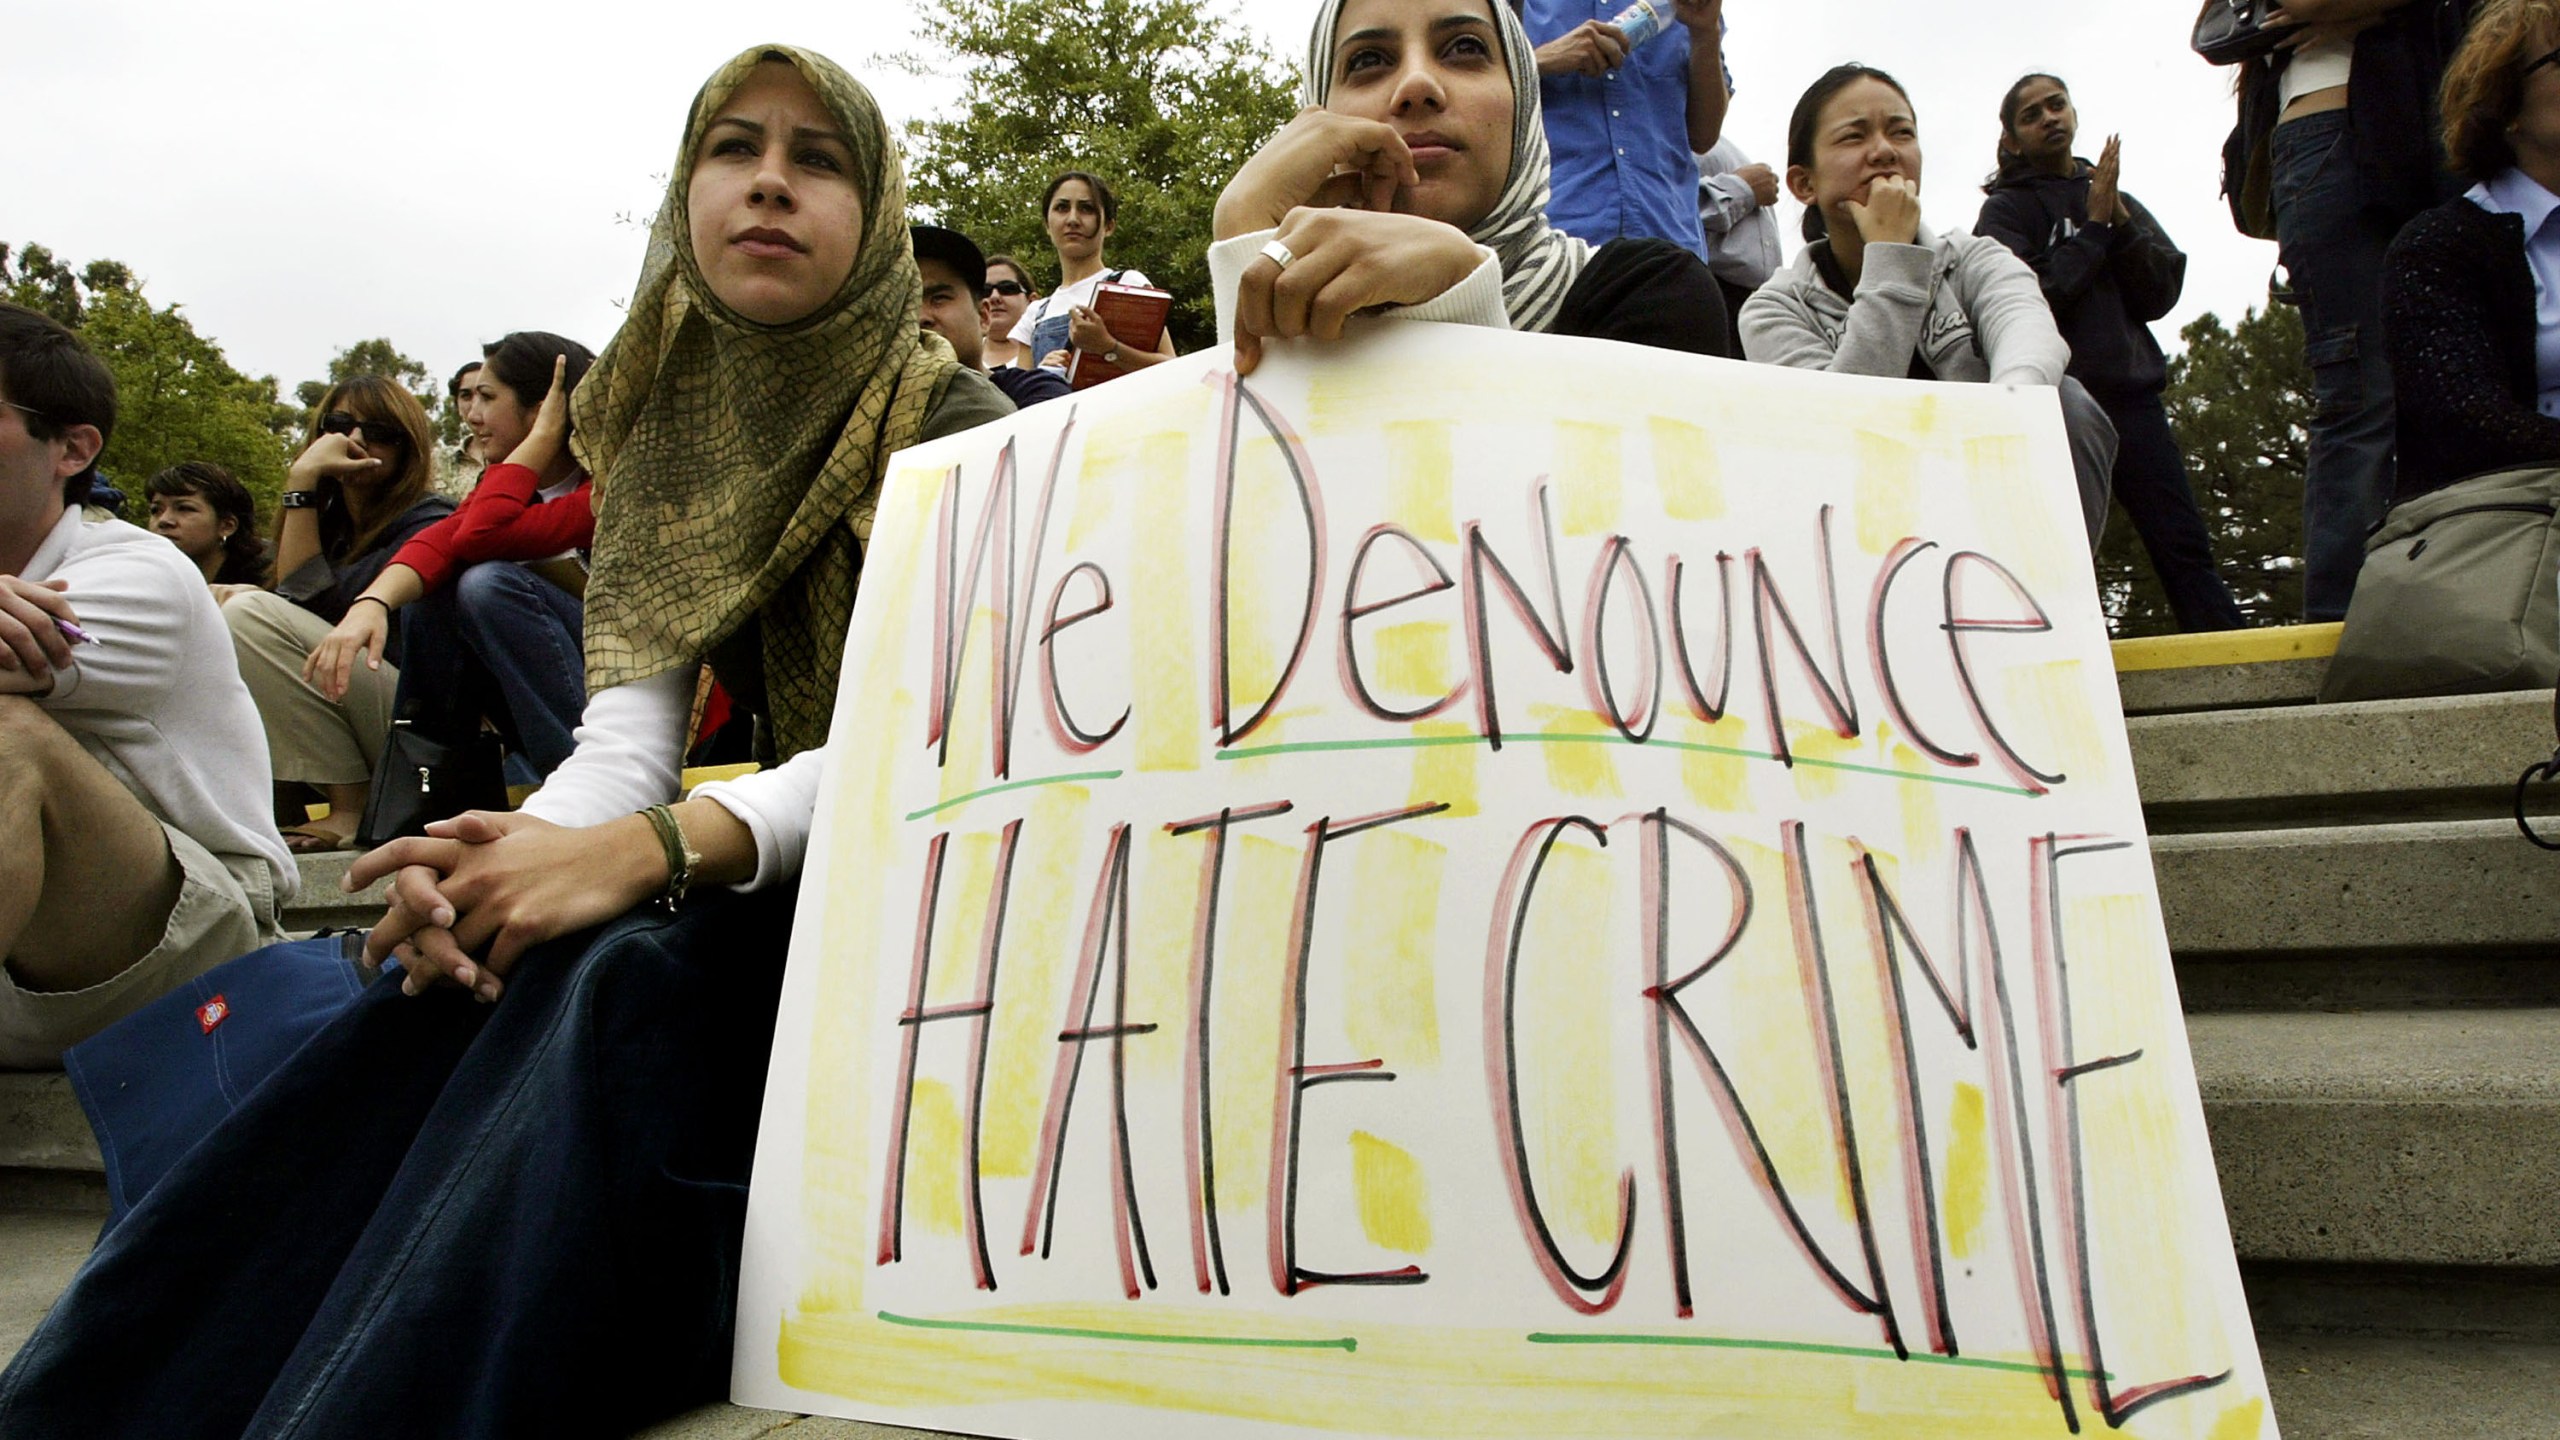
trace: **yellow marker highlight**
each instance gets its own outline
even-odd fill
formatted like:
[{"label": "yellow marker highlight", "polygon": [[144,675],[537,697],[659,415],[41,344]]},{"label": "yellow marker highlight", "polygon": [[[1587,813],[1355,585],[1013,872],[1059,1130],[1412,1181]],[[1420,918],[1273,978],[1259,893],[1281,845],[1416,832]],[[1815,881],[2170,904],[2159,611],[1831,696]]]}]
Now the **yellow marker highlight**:
[{"label": "yellow marker highlight", "polygon": [[[785,1315],[775,1356],[784,1383],[887,1408],[965,1407],[1033,1401],[1137,1406],[1338,1433],[1374,1433],[1385,1414],[1405,1433],[1462,1440],[1548,1440],[1555,1435],[1695,1436],[1703,1416],[1784,1415],[1784,1434],[1842,1440],[2050,1440],[2062,1430],[2057,1407],[2029,1372],[1872,1357],[1742,1349],[1526,1344],[1517,1326],[1330,1325],[1194,1306],[1064,1304],[996,1306],[934,1317],[969,1322],[1048,1326],[1092,1332],[1356,1341],[1356,1348],[1204,1348],[1140,1341],[918,1328],[855,1313]],[[2031,1357],[2013,1353],[1972,1357],[2026,1364]]]},{"label": "yellow marker highlight", "polygon": [[[1481,748],[1473,745],[1441,745],[1413,750],[1413,779],[1407,805],[1445,804],[1448,817],[1458,818],[1478,815],[1477,782]],[[1472,727],[1459,721],[1433,720],[1414,723],[1410,732],[1419,737],[1460,737],[1474,734]]]},{"label": "yellow marker highlight", "polygon": [[1159,824],[1133,826],[1131,897],[1129,1008],[1133,1023],[1158,1023],[1157,1033],[1132,1039],[1126,1049],[1130,1073],[1169,1081],[1179,1075],[1189,1025],[1189,970],[1199,890],[1202,838],[1173,836]]},{"label": "yellow marker highlight", "polygon": [[2110,770],[2085,683],[2081,660],[2055,660],[2009,669],[2002,677],[2002,689],[2010,703],[2000,716],[2003,733],[2029,764],[2048,773],[2061,773],[2068,781],[2084,783],[2102,778]]},{"label": "yellow marker highlight", "polygon": [[1417,1256],[1428,1253],[1431,1245],[1427,1176],[1412,1153],[1365,1131],[1355,1130],[1350,1137],[1353,1188],[1362,1229],[1370,1242],[1384,1249]]},{"label": "yellow marker highlight", "polygon": [[[1014,863],[1005,940],[998,971],[980,1134],[982,1172],[991,1177],[1016,1178],[1031,1175],[1066,992],[1102,850],[1103,827],[1089,826],[1090,792],[1081,786],[1054,786],[1032,791]],[[936,1025],[921,1056],[957,1075],[966,1053],[961,1025]],[[977,952],[936,948],[935,977],[960,976],[962,993],[975,986]]]},{"label": "yellow marker highlight", "polygon": [[1282,1061],[1280,1010],[1273,1000],[1282,982],[1299,866],[1299,847],[1254,834],[1231,831],[1221,902],[1221,930],[1211,1016],[1214,1027],[1211,1129],[1219,1162],[1216,1168],[1217,1201],[1229,1217],[1261,1200],[1268,1175],[1275,1076]]},{"label": "yellow marker highlight", "polygon": [[1616,530],[1621,507],[1622,431],[1618,425],[1558,420],[1552,481],[1560,511],[1558,518],[1563,532],[1572,535],[1596,535]]},{"label": "yellow marker highlight", "polygon": [[[1802,986],[1802,976],[1788,913],[1785,860],[1777,849],[1732,835],[1719,835],[1746,871],[1764,910],[1736,951],[1717,966],[1726,988],[1707,994],[1707,982],[1688,993],[1692,1012],[1753,1017],[1750,1024],[1719,1047],[1781,1176],[1808,1210],[1827,1198],[1841,1219],[1854,1218],[1839,1159],[1837,1128],[1823,1094],[1827,1067]],[[1817,887],[1841,888],[1817,874]],[[1829,872],[1847,878],[1845,868]]]},{"label": "yellow marker highlight", "polygon": [[1700,425],[1654,416],[1648,423],[1657,481],[1666,515],[1675,520],[1719,519],[1725,512],[1718,455],[1712,440]]},{"label": "yellow marker highlight", "polygon": [[[1187,465],[1192,433],[1199,433],[1214,393],[1203,385],[1150,403],[1146,412],[1093,422],[1081,413],[1078,418],[1081,450],[1080,462],[1070,475],[1061,475],[1061,490],[1071,488],[1073,509],[1067,520],[1066,549],[1083,551],[1092,537],[1109,532],[1115,523],[1118,501],[1131,484],[1131,477],[1164,463],[1163,451],[1178,447]],[[1036,501],[1053,448],[1045,438],[1016,453],[1027,496]]]},{"label": "yellow marker highlight", "polygon": [[1521,1112],[1531,1171],[1567,1230],[1598,1244],[1611,1244],[1617,1236],[1620,1160],[1616,1143],[1609,986],[1591,972],[1591,960],[1613,928],[1616,876],[1609,856],[1578,836],[1560,841],[1548,854],[1521,943],[1517,994],[1521,1013],[1537,1018],[1518,1033]]},{"label": "yellow marker highlight", "polygon": [[1201,598],[1194,594],[1188,569],[1184,527],[1190,488],[1187,475],[1188,443],[1181,436],[1157,436],[1142,445],[1130,461],[1144,524],[1132,541],[1132,687],[1138,769],[1153,771],[1195,770],[1201,762],[1205,689],[1200,685],[1192,624]]},{"label": "yellow marker highlight", "polygon": [[[1623,795],[1612,752],[1620,747],[1605,743],[1573,742],[1537,744],[1543,756],[1549,783],[1561,792],[1582,797],[1619,797]],[[1586,710],[1539,704],[1529,707],[1536,729],[1551,734],[1617,736],[1615,726]]]},{"label": "yellow marker highlight", "polygon": [[[1684,789],[1695,804],[1710,813],[1739,812],[1748,806],[1751,762],[1746,756],[1702,751],[1680,751],[1679,768]],[[1697,720],[1693,712],[1678,708],[1665,718],[1662,737],[1686,743],[1744,748],[1743,721],[1731,713],[1712,726]]]},{"label": "yellow marker highlight", "polygon": [[1946,1239],[1950,1256],[1957,1259],[1971,1258],[1980,1242],[1988,1192],[1989,1148],[1987,1137],[1987,1104],[1984,1089],[1969,1082],[1957,1082],[1950,1097],[1944,1178],[1941,1188]]},{"label": "yellow marker highlight", "polygon": [[[1785,721],[1791,753],[1800,760],[1806,759],[1874,763],[1864,757],[1865,743],[1859,738],[1842,736],[1824,725],[1792,720]],[[1790,772],[1798,796],[1808,799],[1828,798],[1839,794],[1850,773],[1826,766],[1798,764]]]},{"label": "yellow marker highlight", "polygon": [[1255,426],[1243,432],[1238,442],[1230,524],[1237,541],[1228,552],[1229,631],[1225,640],[1236,723],[1251,715],[1278,682],[1303,614],[1306,577],[1304,515],[1281,444]]},{"label": "yellow marker highlight", "polygon": [[1855,484],[1857,544],[1870,554],[1882,555],[1916,529],[1916,503],[1919,491],[1919,454],[1909,443],[1865,429],[1856,436],[1857,464]]},{"label": "yellow marker highlight", "polygon": [[996,831],[956,832],[947,844],[935,926],[934,952],[938,959],[928,976],[925,997],[926,1005],[956,1004],[967,1000],[974,986],[978,959],[989,921],[1000,841]]},{"label": "yellow marker highlight", "polygon": [[2206,1440],[2254,1440],[2263,1433],[2266,1403],[2262,1397],[2252,1397],[2224,1410],[2206,1436]]},{"label": "yellow marker highlight", "polygon": [[1350,913],[1360,918],[1345,942],[1346,1031],[1358,1056],[1384,1058],[1390,1067],[1434,1064],[1440,1055],[1433,968],[1439,930],[1440,897],[1447,852],[1443,845],[1395,830],[1381,830],[1357,838]]},{"label": "yellow marker highlight", "polygon": [[1447,421],[1396,421],[1382,426],[1386,446],[1387,488],[1385,514],[1420,539],[1455,543],[1458,537],[1454,521],[1451,427]]},{"label": "yellow marker highlight", "polygon": [[908,1133],[909,1153],[905,1196],[906,1214],[935,1234],[959,1236],[963,1225],[961,1195],[962,1163],[962,1119],[952,1086],[936,1078],[919,1077],[915,1086]]},{"label": "yellow marker highlight", "polygon": [[1451,625],[1437,621],[1417,621],[1380,627],[1375,633],[1375,685],[1381,690],[1414,700],[1431,700],[1450,692]]}]

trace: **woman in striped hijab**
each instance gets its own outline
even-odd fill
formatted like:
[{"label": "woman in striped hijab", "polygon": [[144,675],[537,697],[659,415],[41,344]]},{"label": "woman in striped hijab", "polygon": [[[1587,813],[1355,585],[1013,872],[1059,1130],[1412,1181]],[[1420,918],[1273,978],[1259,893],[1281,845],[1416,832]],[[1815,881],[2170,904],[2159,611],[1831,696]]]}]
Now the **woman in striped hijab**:
[{"label": "woman in striped hijab", "polygon": [[1620,340],[1711,354],[1727,353],[1723,300],[1703,262],[1670,242],[1627,238],[1596,247],[1553,228],[1546,219],[1550,167],[1533,50],[1510,7],[1500,0],[1324,0],[1312,29],[1303,111],[1244,166],[1219,198],[1211,257],[1223,331],[1237,340],[1240,368],[1251,369],[1266,338],[1337,338],[1348,315],[1381,306],[1406,307],[1405,315]]}]

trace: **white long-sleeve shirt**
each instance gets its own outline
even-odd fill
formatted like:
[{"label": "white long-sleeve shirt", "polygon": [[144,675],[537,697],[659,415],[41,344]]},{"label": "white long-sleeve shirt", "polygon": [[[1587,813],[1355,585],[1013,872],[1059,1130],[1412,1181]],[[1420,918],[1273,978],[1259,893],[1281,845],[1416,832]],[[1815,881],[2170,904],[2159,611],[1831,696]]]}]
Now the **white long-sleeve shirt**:
[{"label": "white long-sleeve shirt", "polygon": [[[682,666],[647,679],[609,687],[590,697],[575,735],[575,751],[522,806],[524,812],[563,826],[586,827],[677,798],[699,666]],[[755,874],[734,888],[753,891],[799,873],[813,822],[823,751],[809,750],[776,767],[699,787],[693,795],[718,803],[748,827],[757,843]]]}]

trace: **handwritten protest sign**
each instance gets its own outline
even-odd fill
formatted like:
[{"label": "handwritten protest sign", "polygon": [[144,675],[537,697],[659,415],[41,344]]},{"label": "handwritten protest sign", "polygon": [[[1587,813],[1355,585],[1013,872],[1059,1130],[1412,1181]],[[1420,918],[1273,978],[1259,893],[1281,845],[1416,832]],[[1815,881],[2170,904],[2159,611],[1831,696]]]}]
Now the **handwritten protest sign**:
[{"label": "handwritten protest sign", "polygon": [[1245,382],[1207,353],[907,453],[892,462],[854,621],[778,1032],[751,1207],[735,1393],[744,1402],[1005,1436],[1381,1435],[2048,1436],[2095,1430],[2226,1440],[2275,1434],[2210,1163],[2057,408],[2051,393],[1808,375],[1586,341],[1397,324],[1315,359],[1281,355]]}]

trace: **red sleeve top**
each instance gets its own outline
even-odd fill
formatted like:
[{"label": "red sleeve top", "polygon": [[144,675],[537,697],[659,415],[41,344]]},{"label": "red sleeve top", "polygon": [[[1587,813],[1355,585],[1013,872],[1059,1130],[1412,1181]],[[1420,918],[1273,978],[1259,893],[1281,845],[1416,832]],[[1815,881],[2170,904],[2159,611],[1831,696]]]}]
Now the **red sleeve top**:
[{"label": "red sleeve top", "polygon": [[549,501],[538,500],[539,475],[527,467],[502,462],[489,466],[472,492],[453,514],[417,534],[391,561],[414,570],[430,594],[442,586],[459,570],[486,560],[542,560],[593,544],[592,479],[581,474],[573,491]]}]

